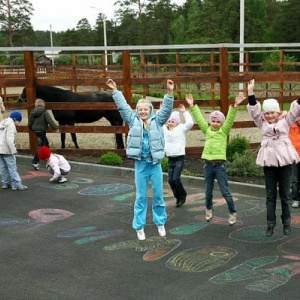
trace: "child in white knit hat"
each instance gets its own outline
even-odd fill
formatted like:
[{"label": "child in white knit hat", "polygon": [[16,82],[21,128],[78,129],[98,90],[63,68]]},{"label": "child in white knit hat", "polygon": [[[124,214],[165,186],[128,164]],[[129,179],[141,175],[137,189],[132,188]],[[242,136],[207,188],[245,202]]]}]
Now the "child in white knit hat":
[{"label": "child in white knit hat", "polygon": [[[180,111],[173,111],[166,125],[163,126],[165,143],[165,151],[168,158],[168,182],[172,190],[173,194],[176,199],[176,207],[180,207],[185,203],[187,194],[185,190],[181,181],[181,175],[184,165],[185,152],[186,142],[186,133],[194,126],[194,122],[190,113],[188,112],[183,104],[180,104],[178,108]],[[186,123],[181,123],[180,112],[182,113]]]},{"label": "child in white knit hat", "polygon": [[283,226],[283,231],[284,235],[289,235],[291,231],[290,223],[291,219],[290,208],[290,184],[292,164],[297,164],[299,160],[298,154],[293,146],[289,137],[289,128],[295,123],[296,119],[300,114],[300,98],[292,102],[288,112],[282,113],[277,99],[267,99],[263,101],[262,108],[260,103],[256,99],[253,92],[255,83],[253,78],[248,85],[248,102],[247,109],[257,127],[260,128],[263,137],[259,151],[257,155],[256,163],[263,167],[265,179],[267,216],[267,225],[266,236],[271,238],[276,221],[277,187],[279,188],[279,193],[281,200],[281,204],[282,210],[281,219]]}]

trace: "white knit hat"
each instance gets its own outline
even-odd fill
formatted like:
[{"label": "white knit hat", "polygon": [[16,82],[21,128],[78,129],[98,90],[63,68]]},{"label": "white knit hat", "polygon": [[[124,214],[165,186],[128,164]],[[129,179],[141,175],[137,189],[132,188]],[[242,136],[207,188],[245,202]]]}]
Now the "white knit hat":
[{"label": "white knit hat", "polygon": [[263,113],[272,112],[276,112],[280,113],[281,112],[278,101],[275,99],[267,99],[263,101],[262,108]]},{"label": "white knit hat", "polygon": [[173,111],[169,119],[169,121],[173,121],[179,124],[180,122],[180,113],[177,111]]},{"label": "white knit hat", "polygon": [[223,124],[225,120],[225,117],[223,113],[219,111],[214,111],[210,114],[209,118],[209,122],[212,123],[212,121],[218,121],[222,123]]}]

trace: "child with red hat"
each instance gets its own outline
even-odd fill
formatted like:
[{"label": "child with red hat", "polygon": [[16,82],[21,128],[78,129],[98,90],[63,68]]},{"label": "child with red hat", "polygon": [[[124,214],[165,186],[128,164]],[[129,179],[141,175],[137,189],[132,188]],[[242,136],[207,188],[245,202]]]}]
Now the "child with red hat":
[{"label": "child with red hat", "polygon": [[40,160],[45,160],[46,162],[46,166],[48,170],[48,171],[54,176],[48,180],[51,182],[63,183],[67,181],[67,179],[63,176],[68,174],[69,173],[71,169],[70,165],[63,155],[56,154],[52,153],[48,146],[43,146],[39,149],[38,154],[38,156]]}]

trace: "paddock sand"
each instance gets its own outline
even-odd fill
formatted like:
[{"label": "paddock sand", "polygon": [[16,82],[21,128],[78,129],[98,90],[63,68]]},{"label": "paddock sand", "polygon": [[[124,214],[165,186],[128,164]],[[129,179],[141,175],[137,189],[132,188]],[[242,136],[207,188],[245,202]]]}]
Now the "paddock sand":
[{"label": "paddock sand", "polygon": [[[115,138],[114,134],[78,133],[77,136],[78,143],[80,148],[95,149],[115,149]],[[256,143],[261,141],[261,135],[259,129],[255,127],[251,128],[239,129],[232,129],[230,135],[232,137],[239,134],[249,139],[251,143]],[[187,146],[192,147],[196,147],[203,146],[204,142],[204,137],[203,133],[199,130],[193,130],[188,132],[186,138],[187,142]],[[16,145],[18,149],[29,149],[29,138],[28,134],[24,133],[18,133],[16,140]],[[51,147],[56,148],[60,148],[60,134],[54,133],[47,134]],[[110,123],[105,119],[101,119],[101,120],[93,123],[85,124],[75,124],[78,126],[110,126]],[[247,121],[251,120],[251,119],[246,111],[238,111],[236,118],[236,120],[241,121]],[[74,148],[74,145],[71,139],[70,133],[66,135],[66,148]],[[20,125],[24,125],[28,124],[28,118],[26,110],[22,110],[23,119]],[[207,119],[211,111],[205,109],[204,113]],[[6,111],[4,115],[6,118],[9,115],[10,111]]]}]

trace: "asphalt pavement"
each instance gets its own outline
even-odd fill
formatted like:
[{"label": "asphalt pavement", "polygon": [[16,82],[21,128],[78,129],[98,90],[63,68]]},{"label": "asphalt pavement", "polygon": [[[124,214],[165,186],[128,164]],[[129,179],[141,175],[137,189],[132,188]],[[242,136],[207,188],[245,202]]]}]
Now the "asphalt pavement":
[{"label": "asphalt pavement", "polygon": [[[266,220],[264,186],[229,182],[237,208],[237,224],[228,226],[228,209],[225,201],[221,196],[216,183],[214,197],[214,215],[211,222],[206,222],[204,215],[204,186],[202,178],[182,177],[188,193],[187,201],[182,207],[177,208],[165,176],[164,181],[164,195],[167,206],[168,220],[166,225],[167,237],[159,237],[151,215],[151,188],[148,192],[149,202],[145,241],[138,241],[131,225],[135,193],[133,169],[103,166],[85,163],[71,162],[72,169],[64,184],[53,184],[48,181],[51,175],[47,172],[43,163],[38,171],[33,170],[28,156],[17,156],[17,164],[24,184],[28,186],[28,191],[1,190],[0,233],[1,299],[10,300],[45,300],[142,299],[187,300],[202,299],[286,299],[295,300],[300,298],[300,209],[292,209],[292,232],[290,236],[284,236],[279,220],[272,238],[265,238]],[[276,216],[280,220],[280,204]]]}]

